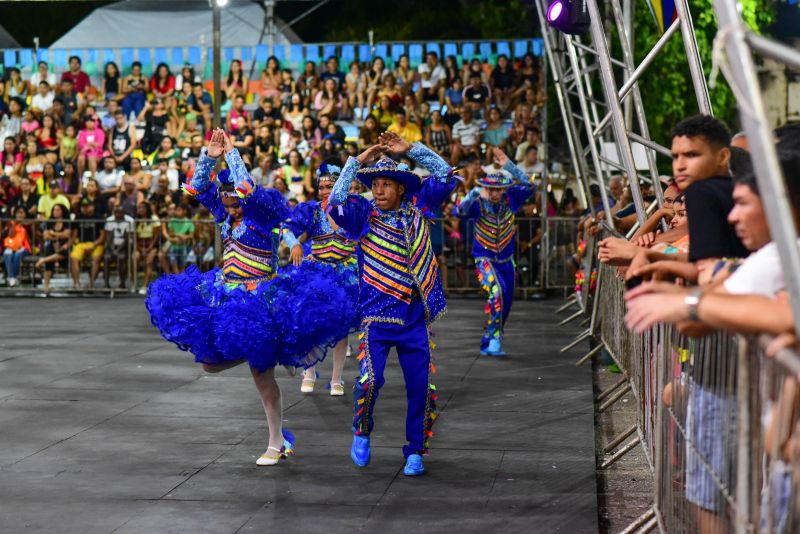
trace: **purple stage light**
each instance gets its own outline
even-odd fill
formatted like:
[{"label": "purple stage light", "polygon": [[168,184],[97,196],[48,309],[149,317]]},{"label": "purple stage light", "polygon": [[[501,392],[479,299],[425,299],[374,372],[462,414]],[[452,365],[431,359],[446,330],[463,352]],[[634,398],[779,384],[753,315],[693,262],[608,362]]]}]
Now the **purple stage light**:
[{"label": "purple stage light", "polygon": [[547,11],[547,18],[548,22],[552,23],[556,21],[564,12],[564,6],[562,0],[557,0],[550,5]]},{"label": "purple stage light", "polygon": [[546,14],[546,20],[549,25],[558,30],[564,33],[574,35],[580,35],[586,33],[589,28],[590,20],[586,4],[586,0],[553,0],[549,5]]}]

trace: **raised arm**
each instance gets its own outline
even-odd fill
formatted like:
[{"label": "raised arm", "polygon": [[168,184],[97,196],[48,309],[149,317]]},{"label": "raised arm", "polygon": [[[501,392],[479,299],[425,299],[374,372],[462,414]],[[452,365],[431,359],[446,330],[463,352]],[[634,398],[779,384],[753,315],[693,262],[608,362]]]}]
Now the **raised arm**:
[{"label": "raised arm", "polygon": [[455,187],[456,181],[452,168],[437,154],[420,143],[410,144],[396,134],[389,132],[384,132],[380,138],[381,144],[386,146],[389,151],[396,153],[405,153],[430,172],[431,176],[423,181],[421,189],[415,196],[415,204],[420,208],[437,209]]},{"label": "raised arm", "polygon": [[237,149],[234,148],[232,142],[228,136],[222,133],[226,160],[232,176],[235,189],[241,200],[245,215],[266,226],[277,228],[288,215],[289,211],[285,198],[275,189],[265,189],[256,185],[246,168]]},{"label": "raised arm", "polygon": [[512,175],[520,184],[533,186],[534,184],[532,176],[529,176],[516,165],[505,153],[502,149],[495,147],[493,149],[494,161],[504,170]]},{"label": "raised arm", "polygon": [[352,182],[356,179],[356,175],[361,166],[370,164],[376,160],[381,155],[386,152],[386,147],[380,144],[376,144],[366,149],[356,157],[349,157],[343,168],[338,180],[335,183],[331,194],[329,198],[329,204],[333,206],[344,205],[348,198],[350,189]]},{"label": "raised arm", "polygon": [[212,216],[219,222],[223,221],[227,215],[223,205],[219,197],[216,185],[211,180],[211,173],[217,162],[216,157],[209,156],[209,150],[218,157],[221,153],[221,146],[219,147],[220,153],[216,153],[216,147],[212,147],[213,139],[209,143],[209,147],[202,152],[195,169],[191,182],[183,185],[183,191],[194,197],[211,212]]},{"label": "raised arm", "polygon": [[456,209],[456,214],[459,218],[468,219],[473,219],[480,216],[480,195],[481,187],[475,187],[462,199],[458,203]]}]

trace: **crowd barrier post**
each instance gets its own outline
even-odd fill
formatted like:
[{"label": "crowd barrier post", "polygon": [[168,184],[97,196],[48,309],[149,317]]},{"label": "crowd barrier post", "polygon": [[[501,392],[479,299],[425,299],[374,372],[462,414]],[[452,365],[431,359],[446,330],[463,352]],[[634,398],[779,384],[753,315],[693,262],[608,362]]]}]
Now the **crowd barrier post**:
[{"label": "crowd barrier post", "polygon": [[738,12],[735,0],[714,0],[713,4],[719,23],[717,44],[724,47],[726,59],[718,64],[735,94],[742,126],[747,137],[750,152],[759,155],[752,160],[772,238],[778,246],[778,251],[786,278],[795,324],[796,331],[800,331],[800,250],[797,245],[797,234],[782,171],[779,164],[773,132],[767,119],[762,95],[752,55],[751,49],[800,71],[800,53],[790,47],[756,36],[747,30]]}]

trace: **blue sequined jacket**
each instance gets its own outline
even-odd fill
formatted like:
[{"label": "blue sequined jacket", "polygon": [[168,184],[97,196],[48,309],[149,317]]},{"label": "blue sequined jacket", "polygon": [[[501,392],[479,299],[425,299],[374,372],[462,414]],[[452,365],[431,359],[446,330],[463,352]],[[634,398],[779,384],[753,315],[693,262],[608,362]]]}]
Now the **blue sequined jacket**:
[{"label": "blue sequined jacket", "polygon": [[530,178],[518,167],[509,161],[504,165],[503,169],[511,173],[521,184],[510,186],[505,192],[502,200],[495,204],[479,196],[480,188],[476,188],[471,191],[461,200],[456,209],[456,214],[461,218],[474,221],[473,257],[478,258],[483,257],[495,262],[504,262],[512,260],[516,242],[516,234],[515,215],[530,196],[534,193],[535,189]]},{"label": "blue sequined jacket", "polygon": [[277,248],[280,238],[278,228],[289,212],[287,203],[278,191],[257,186],[249,175],[238,151],[234,149],[225,156],[243,211],[243,220],[234,228],[220,198],[216,182],[210,180],[211,172],[216,164],[216,159],[209,157],[204,149],[199,160],[190,185],[184,189],[207,208],[220,226],[224,245],[223,275],[227,283],[249,283],[271,278],[277,269]]},{"label": "blue sequined jacket", "polygon": [[329,201],[329,212],[334,221],[360,243],[358,255],[361,278],[359,297],[359,311],[362,322],[382,322],[404,324],[413,298],[421,298],[425,308],[427,324],[431,324],[446,311],[445,297],[441,284],[438,264],[431,245],[429,223],[423,213],[438,207],[454,189],[456,182],[450,166],[436,154],[419,143],[415,143],[408,152],[408,156],[427,169],[431,174],[412,199],[404,198],[399,210],[388,212],[378,209],[374,201],[370,201],[359,195],[347,195],[360,166],[356,158],[350,157],[335,185]]}]

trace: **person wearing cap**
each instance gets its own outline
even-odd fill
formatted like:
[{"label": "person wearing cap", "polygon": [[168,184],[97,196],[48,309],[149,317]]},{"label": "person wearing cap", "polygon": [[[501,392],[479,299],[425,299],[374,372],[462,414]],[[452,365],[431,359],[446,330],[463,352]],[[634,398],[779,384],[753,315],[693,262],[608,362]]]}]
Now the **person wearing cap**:
[{"label": "person wearing cap", "polygon": [[[329,267],[336,275],[340,281],[340,285],[348,292],[348,299],[345,308],[346,314],[340,317],[340,321],[350,326],[353,331],[357,329],[358,271],[356,255],[357,242],[347,237],[344,230],[335,223],[325,210],[335,183],[341,172],[340,163],[327,161],[321,164],[316,173],[318,199],[298,204],[282,225],[282,238],[290,250],[290,259],[293,266],[301,268],[309,262],[316,262]],[[347,348],[347,332],[343,337],[337,341],[333,349],[333,369],[330,384],[330,396],[344,396],[344,384],[342,377]],[[318,374],[314,367],[308,367],[303,374],[301,385],[301,393],[313,393]],[[311,253],[306,256],[299,238],[304,237],[311,242]]]},{"label": "person wearing cap", "polygon": [[[150,284],[145,302],[153,324],[167,340],[192,353],[206,372],[217,373],[243,363],[248,364],[263,405],[269,431],[267,449],[255,462],[261,466],[272,466],[285,459],[294,447],[294,437],[282,428],[281,392],[274,374],[275,366],[310,367],[326,354],[320,347],[330,346],[347,334],[350,326],[341,322],[348,296],[329,266],[310,262],[304,268],[277,272],[279,227],[289,214],[287,203],[278,191],[256,186],[231,140],[220,128],[213,134],[190,182],[184,186],[185,191],[208,209],[218,224],[223,243],[223,266],[203,273],[193,264],[180,274],[165,276]],[[211,173],[223,153],[228,167],[212,180]]]},{"label": "person wearing cap", "polygon": [[[405,379],[407,396],[406,438],[408,442],[402,449],[406,462],[403,473],[411,477],[425,472],[422,455],[427,454],[435,413],[436,390],[430,378],[435,369],[431,361],[430,325],[446,312],[446,304],[437,261],[431,244],[429,224],[426,216],[439,206],[455,187],[456,181],[450,166],[431,150],[419,143],[410,144],[396,134],[388,132],[379,137],[380,143],[369,147],[358,156],[348,159],[329,199],[328,211],[335,223],[346,230],[351,238],[359,240],[360,291],[359,296],[360,321],[358,358],[360,374],[356,379],[351,460],[362,468],[369,464],[371,455],[370,435],[373,429],[375,403],[384,381],[384,370],[391,347],[396,348]],[[408,170],[407,166],[381,156],[387,152],[406,154],[432,174],[424,180]],[[373,191],[373,200],[349,193],[351,185],[356,178]]]},{"label": "person wearing cap", "polygon": [[472,253],[475,260],[478,282],[487,295],[486,311],[488,318],[480,346],[480,355],[505,356],[502,346],[503,330],[513,302],[515,279],[514,257],[516,229],[515,214],[534,192],[535,188],[530,177],[520,170],[500,148],[493,148],[495,164],[508,173],[490,173],[477,181],[480,186],[472,189],[456,208],[457,216],[474,222],[474,240]]},{"label": "person wearing cap", "polygon": [[70,210],[70,203],[68,198],[63,193],[62,185],[59,180],[51,180],[48,184],[48,192],[40,197],[38,202],[37,211],[39,218],[44,219],[50,219],[54,205],[59,204]]}]

